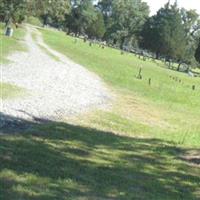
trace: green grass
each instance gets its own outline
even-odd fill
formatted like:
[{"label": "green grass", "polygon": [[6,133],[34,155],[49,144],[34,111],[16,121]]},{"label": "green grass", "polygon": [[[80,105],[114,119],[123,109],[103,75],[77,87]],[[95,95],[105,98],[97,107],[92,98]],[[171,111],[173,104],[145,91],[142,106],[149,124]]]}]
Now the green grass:
[{"label": "green grass", "polygon": [[[153,62],[140,60],[135,56],[131,54],[121,55],[119,51],[114,49],[108,48],[103,50],[96,45],[90,48],[89,45],[79,40],[79,42],[75,43],[73,38],[67,36],[63,33],[59,32],[53,32],[46,30],[42,31],[45,40],[50,46],[66,55],[75,61],[81,64],[100,75],[107,83],[117,88],[123,88],[138,94],[153,101],[157,104],[165,104],[165,106],[169,106],[175,108],[181,106],[185,106],[187,108],[192,108],[196,109],[197,106],[200,106],[200,100],[199,102],[200,94],[200,79],[193,79],[188,77],[184,74],[175,72],[161,67]],[[138,73],[139,67],[143,67],[143,79],[142,81],[135,78]],[[175,76],[182,80],[182,84],[178,84],[177,82],[171,80],[168,76]],[[148,87],[148,79],[152,77],[152,87]],[[193,92],[191,89],[193,84],[197,86],[197,91]]]},{"label": "green grass", "polygon": [[[175,142],[179,145],[185,145],[193,147],[200,147],[200,125],[199,121],[200,111],[200,79],[188,77],[186,74],[167,69],[161,61],[142,61],[132,54],[121,55],[119,50],[108,48],[103,49],[96,45],[89,47],[89,44],[79,40],[76,44],[73,37],[66,36],[65,33],[49,30],[40,29],[44,37],[45,42],[51,47],[64,54],[76,62],[81,64],[97,74],[115,91],[123,97],[128,95],[132,100],[118,103],[112,111],[105,113],[95,114],[85,123],[88,125],[94,125],[94,120],[98,128],[106,129],[112,131],[121,130],[119,126],[123,126],[125,120],[127,124],[140,124],[140,128],[141,136],[163,139]],[[128,129],[124,132],[129,135],[137,136],[139,132],[134,129],[135,126],[131,126],[127,125]],[[142,67],[143,80],[139,80],[135,78],[137,75],[140,67]],[[153,115],[158,112],[160,116],[155,118],[153,127],[150,119],[155,116]],[[117,117],[118,123],[117,128],[114,128],[108,124],[115,123]],[[174,81],[171,77],[178,77],[181,83]],[[148,79],[151,78],[152,82],[151,86],[148,85]],[[142,111],[134,113],[134,109],[139,110],[138,106]],[[192,85],[196,85],[196,90],[192,91]],[[127,104],[132,105],[132,107],[126,107]],[[149,113],[149,107],[151,107],[151,113]],[[127,117],[127,113],[132,113]],[[146,124],[142,122],[142,120],[147,122]],[[167,125],[162,125],[165,121]],[[106,119],[109,122],[105,124]],[[137,96],[137,100],[133,98]],[[149,116],[145,116],[147,112]],[[143,119],[140,118],[142,114]],[[117,107],[122,109],[116,109]],[[147,109],[141,109],[145,107]]]},{"label": "green grass", "polygon": [[4,35],[5,29],[4,24],[1,24],[0,22],[0,60],[1,64],[7,63],[10,61],[7,58],[8,55],[16,51],[24,51],[26,50],[25,46],[20,43],[20,41],[22,41],[25,34],[25,29],[21,28],[15,29],[14,27],[14,33],[13,37],[7,37]]},{"label": "green grass", "polygon": [[108,132],[99,131],[95,129],[54,122],[37,124],[21,120],[18,123],[19,130],[15,127],[11,127],[1,131],[6,135],[0,136],[0,199],[13,200],[25,199],[28,200],[91,200],[95,199],[102,200],[112,199],[121,200],[139,199],[144,200],[148,199],[161,200],[190,200],[198,199],[200,194],[200,168],[194,166],[190,166],[181,158],[188,150],[184,148],[176,147],[171,143],[162,140],[143,138],[136,138],[124,136],[118,136]]},{"label": "green grass", "polygon": [[44,54],[45,53],[54,60],[58,62],[60,61],[60,59],[49,51],[49,50],[40,44],[38,42],[37,38],[37,34],[38,33],[34,32],[32,33],[32,37],[37,44],[40,48],[43,52],[44,50]]},{"label": "green grass", "polygon": [[15,98],[21,96],[23,93],[24,95],[24,91],[23,89],[16,86],[12,85],[8,83],[4,83],[0,82],[0,88],[1,92],[0,99],[2,100]]},{"label": "green grass", "polygon": [[[200,127],[199,118],[200,114],[199,87],[200,80],[190,78],[183,74],[165,69],[162,63],[156,63],[149,61],[145,62],[130,54],[120,55],[119,51],[108,48],[102,49],[95,45],[91,47],[82,41],[75,43],[73,38],[67,36],[63,33],[41,29],[46,43],[57,50],[96,73],[105,81],[115,97],[112,107],[106,111],[96,111],[70,119],[72,123],[62,123],[38,119],[34,122],[26,121],[19,118],[15,119],[0,112],[2,119],[17,121],[10,126],[1,128],[0,143],[0,199],[5,200],[106,200],[195,200],[200,199],[200,168],[198,164],[200,151]],[[143,81],[135,78],[141,65],[143,69]],[[182,81],[182,85],[172,81],[169,76],[179,76]],[[148,77],[152,77],[152,86],[148,87]],[[190,89],[194,83],[197,87],[196,92]]]},{"label": "green grass", "polygon": [[30,16],[26,19],[26,23],[28,23],[35,26],[42,26],[42,23],[39,18],[33,17],[34,16]]},{"label": "green grass", "polygon": [[[7,64],[10,62],[7,57],[8,57],[8,55],[16,51],[24,51],[26,50],[25,46],[20,43],[20,41],[22,41],[25,34],[25,30],[22,28],[14,29],[14,33],[13,37],[6,37],[4,34],[5,29],[4,25],[0,23],[0,65]],[[8,83],[4,83],[0,82],[1,96],[0,95],[1,100],[5,100],[5,99],[17,97],[22,94],[23,89],[16,86],[12,85]]]}]

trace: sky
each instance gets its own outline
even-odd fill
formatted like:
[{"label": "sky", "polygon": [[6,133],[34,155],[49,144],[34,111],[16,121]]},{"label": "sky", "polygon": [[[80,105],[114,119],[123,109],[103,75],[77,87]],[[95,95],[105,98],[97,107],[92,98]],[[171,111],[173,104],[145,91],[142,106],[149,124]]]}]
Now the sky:
[{"label": "sky", "polygon": [[[196,9],[196,10],[200,15],[200,0],[177,0],[178,2],[179,7],[183,7],[187,9]],[[168,0],[143,0],[143,1],[147,2],[150,7],[151,11],[151,15],[156,14],[156,12],[168,2]],[[174,1],[175,0],[171,0],[172,4]]]}]

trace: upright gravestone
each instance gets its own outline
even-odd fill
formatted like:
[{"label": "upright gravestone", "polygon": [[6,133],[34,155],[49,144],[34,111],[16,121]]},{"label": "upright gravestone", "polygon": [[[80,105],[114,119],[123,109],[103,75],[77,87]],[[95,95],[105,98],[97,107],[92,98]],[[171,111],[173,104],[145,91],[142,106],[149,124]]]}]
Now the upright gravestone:
[{"label": "upright gravestone", "polygon": [[11,27],[7,27],[6,30],[5,35],[9,37],[12,37],[13,35],[13,29]]}]

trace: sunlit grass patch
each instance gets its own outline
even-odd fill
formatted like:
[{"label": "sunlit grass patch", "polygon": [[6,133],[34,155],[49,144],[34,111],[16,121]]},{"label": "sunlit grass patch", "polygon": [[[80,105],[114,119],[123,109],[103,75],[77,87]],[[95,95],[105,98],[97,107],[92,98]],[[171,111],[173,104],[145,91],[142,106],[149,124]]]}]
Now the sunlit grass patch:
[{"label": "sunlit grass patch", "polygon": [[5,64],[10,62],[7,57],[10,54],[14,52],[21,51],[25,51],[27,50],[25,46],[22,42],[25,35],[25,29],[22,27],[21,27],[17,29],[13,27],[14,28],[14,32],[13,37],[9,37],[5,36],[5,25],[1,23],[0,24],[0,64]]},{"label": "sunlit grass patch", "polygon": [[[107,47],[103,49],[96,44],[89,46],[88,42],[85,43],[78,38],[75,43],[75,38],[68,36],[62,32],[43,29],[39,29],[42,33],[45,41],[49,46],[60,52],[99,75],[117,95],[116,99],[112,102],[113,106],[109,112],[95,112],[88,116],[84,116],[78,118],[78,122],[83,121],[89,126],[96,127],[105,130],[111,130],[120,134],[126,134],[134,136],[157,138],[161,138],[170,141],[174,141],[176,145],[200,146],[200,127],[199,123],[200,109],[200,79],[188,77],[186,74],[167,69],[165,65],[161,61],[143,60],[139,59],[136,55],[128,53],[121,55],[120,51]],[[140,67],[142,68],[142,80],[135,78],[138,74]],[[196,90],[192,91],[192,85],[196,85]],[[149,85],[149,78],[151,78],[151,85]]]},{"label": "sunlit grass patch", "polygon": [[0,96],[1,100],[11,99],[14,98],[19,97],[23,95],[25,95],[25,93],[26,93],[24,89],[14,85],[8,83],[4,83],[0,82]]}]

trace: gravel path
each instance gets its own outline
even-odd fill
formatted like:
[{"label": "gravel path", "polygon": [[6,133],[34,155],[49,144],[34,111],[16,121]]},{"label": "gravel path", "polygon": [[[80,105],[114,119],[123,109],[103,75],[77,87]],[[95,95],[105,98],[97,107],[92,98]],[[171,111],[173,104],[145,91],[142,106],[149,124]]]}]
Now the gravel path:
[{"label": "gravel path", "polygon": [[[10,100],[5,100],[2,102],[1,111],[4,115],[8,115],[19,118],[28,120],[32,120],[35,118],[39,118],[59,121],[70,115],[78,114],[92,108],[103,107],[107,104],[109,97],[108,91],[98,76],[90,72],[81,66],[73,62],[69,59],[45,45],[38,31],[32,27],[27,27],[27,34],[25,40],[25,42],[29,50],[27,53],[16,53],[8,58],[14,62],[8,65],[2,66],[2,76],[3,82],[8,82],[10,83],[26,89],[29,94],[24,97]],[[57,61],[50,56],[38,46],[38,43],[48,50],[52,54],[59,58],[60,61]],[[35,42],[32,37],[32,32],[37,32],[38,42]]]}]

